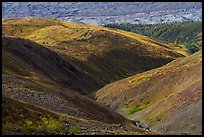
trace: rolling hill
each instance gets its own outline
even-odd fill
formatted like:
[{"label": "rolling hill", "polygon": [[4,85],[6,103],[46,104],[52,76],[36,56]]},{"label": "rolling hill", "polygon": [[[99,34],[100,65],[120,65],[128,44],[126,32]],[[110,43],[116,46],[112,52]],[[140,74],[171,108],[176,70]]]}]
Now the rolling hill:
[{"label": "rolling hill", "polygon": [[145,36],[124,31],[105,28],[103,27],[79,24],[52,19],[35,19],[25,18],[23,19],[2,19],[2,79],[3,109],[2,113],[3,134],[99,134],[160,134],[160,132],[154,131],[146,131],[139,128],[122,115],[90,98],[94,96],[97,90],[110,83],[127,77],[152,71],[174,60],[179,59],[187,55],[185,47],[176,47],[176,45],[159,42]]},{"label": "rolling hill", "polygon": [[119,81],[112,83],[97,91],[95,95],[96,97],[96,101],[106,105],[129,118],[140,120],[144,124],[148,125],[152,129],[174,134],[180,134],[184,133],[189,134],[202,134],[202,52],[200,51],[190,56],[183,58],[178,59],[159,68],[153,69]]},{"label": "rolling hill", "polygon": [[123,78],[161,66],[177,58],[187,55],[186,48],[176,47],[176,46],[158,42],[150,38],[141,35],[118,30],[114,30],[102,27],[87,25],[73,23],[50,19],[32,19],[27,18],[23,19],[2,19],[2,25],[3,35],[13,36],[15,37],[28,39],[36,42],[48,48],[70,63],[82,72],[86,73],[91,77],[93,77],[98,84],[92,84],[96,87],[90,88],[90,91],[84,89],[85,91],[80,93],[87,94],[91,91],[95,91],[101,87],[107,84]]}]

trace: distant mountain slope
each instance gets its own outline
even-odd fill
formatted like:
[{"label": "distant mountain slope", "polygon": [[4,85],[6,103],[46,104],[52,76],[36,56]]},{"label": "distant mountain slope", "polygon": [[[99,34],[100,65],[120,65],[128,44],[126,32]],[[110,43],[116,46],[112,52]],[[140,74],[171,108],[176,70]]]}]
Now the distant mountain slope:
[{"label": "distant mountain slope", "polygon": [[188,22],[184,23],[176,23],[164,24],[150,25],[146,25],[126,24],[108,24],[104,26],[116,29],[120,29],[144,35],[160,40],[166,41],[167,42],[176,44],[182,46],[180,45],[185,45],[189,50],[192,54],[202,48],[202,22]]},{"label": "distant mountain slope", "polygon": [[[88,88],[97,83],[88,75],[82,72],[70,64],[69,62],[65,61],[54,52],[40,45],[29,40],[2,36],[2,70],[3,74],[2,76],[3,112],[2,110],[3,116],[2,120],[3,124],[3,133],[7,134],[70,134],[73,132],[76,134],[145,134],[149,133],[139,129],[128,120],[121,115],[97,103],[89,98],[77,93],[84,89]],[[86,83],[86,87],[82,86]],[[74,91],[73,89],[78,90],[80,91]]]},{"label": "distant mountain slope", "polygon": [[96,100],[101,103],[106,105],[120,113],[130,118],[140,120],[144,124],[150,126],[150,129],[157,129],[161,131],[164,131],[175,134],[180,134],[184,132],[189,132],[186,134],[202,134],[202,94],[202,52],[200,51],[188,57],[178,59],[159,68],[144,72],[136,75],[110,84],[101,89],[96,92]]},{"label": "distant mountain slope", "polygon": [[35,18],[55,18],[67,21],[71,21],[73,22],[89,24],[98,25],[102,25],[110,23],[123,23],[150,24],[179,21],[181,22],[186,21],[193,21],[202,20],[202,2],[2,2],[2,14],[3,18],[22,18],[26,17]]},{"label": "distant mountain slope", "polygon": [[[202,7],[202,4],[197,2],[172,2],[168,3],[164,2],[89,2],[91,3],[83,2],[56,2],[52,3],[48,2],[3,2],[3,11],[6,11],[5,12],[12,8],[15,7],[13,10],[14,13],[22,12],[23,11],[18,11],[18,8],[21,9],[27,10],[31,12],[36,13],[44,9],[46,9],[45,13],[49,15],[48,13],[52,11],[54,15],[56,14],[58,15],[63,12],[64,12],[65,15],[68,11],[71,17],[72,16],[109,16],[124,15],[136,13],[141,13],[166,10],[188,9],[198,9]],[[101,12],[92,11],[96,9]],[[25,16],[19,15],[17,16],[19,17],[23,17]],[[141,7],[138,10],[137,7]],[[12,15],[6,15],[9,16],[14,16]],[[28,13],[23,13],[26,14],[30,14]],[[58,11],[58,13],[54,12]]]},{"label": "distant mountain slope", "polygon": [[[84,72],[88,74],[91,81],[92,77],[95,79],[96,83],[98,82],[100,87],[106,84],[132,75],[161,66],[175,59],[186,55],[185,48],[176,47],[173,45],[165,44],[144,36],[123,31],[109,29],[102,27],[87,25],[78,24],[70,22],[66,22],[57,20],[45,19],[3,19],[2,31],[4,35],[8,35],[23,38],[29,39],[41,44],[46,47],[55,52],[64,60],[69,62],[80,72]],[[80,82],[80,83],[88,86],[83,90],[87,91],[82,93],[89,93],[96,90],[98,88],[98,84],[91,84],[93,88],[89,87],[86,82]],[[76,84],[70,84],[74,86]]]}]

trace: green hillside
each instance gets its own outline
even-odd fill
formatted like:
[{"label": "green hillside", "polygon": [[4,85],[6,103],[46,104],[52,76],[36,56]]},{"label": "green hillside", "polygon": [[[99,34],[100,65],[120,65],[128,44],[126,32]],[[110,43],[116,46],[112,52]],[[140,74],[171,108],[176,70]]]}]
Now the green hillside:
[{"label": "green hillside", "polygon": [[191,53],[193,53],[197,51],[202,48],[202,22],[201,21],[197,22],[189,22],[179,23],[181,22],[176,23],[162,24],[151,25],[147,25],[127,24],[108,24],[104,26],[117,29],[120,29],[136,33],[152,37],[153,38],[164,41],[173,43],[179,45],[177,46],[181,46],[185,45],[188,48]]}]

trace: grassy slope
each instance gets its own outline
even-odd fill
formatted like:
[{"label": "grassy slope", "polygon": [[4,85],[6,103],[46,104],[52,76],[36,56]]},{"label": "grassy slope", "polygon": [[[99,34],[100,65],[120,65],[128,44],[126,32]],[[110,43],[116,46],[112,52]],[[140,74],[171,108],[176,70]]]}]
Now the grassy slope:
[{"label": "grassy slope", "polygon": [[[68,77],[74,76],[71,82],[77,82],[72,84],[80,83],[85,77],[87,81],[91,78],[90,77],[77,69],[67,74],[63,67],[68,69],[71,65],[58,56],[52,51],[38,44],[31,41],[18,38],[4,37],[3,35],[2,40],[2,49],[3,57],[2,55],[3,69],[2,83],[3,89],[3,132],[6,134],[27,134],[43,132],[50,133],[58,133],[65,130],[67,126],[63,125],[62,126],[63,120],[59,118],[63,115],[67,116],[66,121],[69,123],[68,130],[70,126],[76,126],[80,128],[75,128],[72,130],[82,130],[80,126],[86,128],[80,134],[90,133],[94,131],[98,134],[145,134],[145,132],[132,125],[130,121],[126,119],[121,115],[110,110],[90,99],[72,90],[74,87],[63,85],[63,81]],[[115,124],[122,124],[123,128],[118,130]],[[111,124],[113,127],[113,132],[112,129],[104,129]],[[91,83],[85,83],[89,86]],[[61,66],[63,63],[66,67]],[[80,79],[76,78],[80,75]]]},{"label": "grassy slope", "polygon": [[180,45],[185,45],[190,51],[195,52],[194,50],[197,50],[202,48],[202,22],[198,21],[200,22],[196,22],[176,23],[163,24],[151,25],[144,25],[128,24],[130,25],[122,24],[112,24],[104,25],[111,28],[113,28],[120,29],[136,33],[152,37],[153,38],[157,38],[155,39],[162,40],[168,42],[174,43]]},{"label": "grassy slope", "polygon": [[86,72],[94,77],[99,83],[101,87],[106,84],[132,75],[138,73],[143,72],[147,70],[161,66],[177,58],[182,56],[181,54],[186,55],[185,48],[181,48],[166,44],[158,42],[147,37],[123,31],[117,31],[101,27],[88,25],[79,24],[68,22],[51,20],[47,19],[3,19],[3,35],[9,35],[29,39],[41,44],[58,53],[62,57],[70,62],[79,69]]},{"label": "grassy slope", "polygon": [[154,128],[159,128],[164,125],[170,132],[174,130],[177,134],[186,131],[193,134],[200,134],[201,127],[201,119],[202,111],[201,107],[202,97],[202,52],[200,51],[188,57],[178,59],[159,68],[144,72],[128,78],[112,83],[97,91],[96,96],[98,102],[105,104],[113,109],[130,118],[135,118],[140,120],[144,123],[148,123],[148,125]]}]

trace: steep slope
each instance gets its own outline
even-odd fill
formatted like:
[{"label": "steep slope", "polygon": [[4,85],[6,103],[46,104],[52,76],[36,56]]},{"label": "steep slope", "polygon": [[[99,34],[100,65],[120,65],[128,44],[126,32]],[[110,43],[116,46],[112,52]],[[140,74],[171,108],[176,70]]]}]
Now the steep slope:
[{"label": "steep slope", "polygon": [[[46,47],[53,51],[58,53],[58,55],[69,62],[82,71],[93,77],[102,87],[106,84],[123,78],[161,66],[177,58],[181,57],[186,54],[184,48],[177,47],[159,42],[152,39],[144,36],[123,31],[109,29],[107,28],[95,26],[79,24],[74,23],[48,19],[32,19],[27,18],[23,19],[2,19],[3,26],[2,27],[4,35],[8,35],[23,38],[29,39],[41,44]],[[90,89],[89,92],[94,90]]]},{"label": "steep slope", "polygon": [[[90,86],[96,83],[86,74],[80,71],[69,63],[61,58],[54,52],[32,41],[19,38],[8,37],[2,36],[2,63],[3,73],[2,77],[3,111],[3,116],[2,120],[3,124],[3,134],[71,134],[72,132],[75,134],[147,134],[148,132],[139,129],[128,120],[121,115],[97,103],[89,98],[82,95],[73,90],[79,88],[92,88]],[[83,87],[83,84],[77,84],[82,83],[86,84],[86,87]]]},{"label": "steep slope", "polygon": [[[40,83],[42,82],[51,84],[56,83],[62,86],[67,87],[71,89],[79,91],[82,93],[86,92],[85,91],[97,89],[94,87],[99,87],[100,85],[94,78],[82,71],[81,71],[70,63],[63,59],[56,53],[36,43],[29,40],[20,39],[9,37],[3,37],[2,45],[3,55],[3,60],[4,60],[8,62],[3,62],[3,74],[11,73],[22,76],[29,77],[33,78]],[[26,71],[27,68],[30,71]]]},{"label": "steep slope", "polygon": [[179,46],[186,46],[190,53],[193,53],[197,51],[202,48],[202,22],[200,21],[196,21],[198,22],[188,22],[180,23],[180,22],[165,24],[147,25],[127,24],[108,24],[104,26],[116,29],[120,29],[140,34],[147,36],[170,43],[170,42],[175,44]]},{"label": "steep slope", "polygon": [[175,134],[180,134],[187,131],[187,134],[201,134],[202,130],[202,51],[200,51],[188,57],[178,59],[167,64],[162,67],[141,73],[136,75],[110,84],[101,89],[96,92],[96,100],[101,103],[106,105],[129,118],[137,119],[148,126],[150,126],[150,129],[156,129],[167,132]]}]

